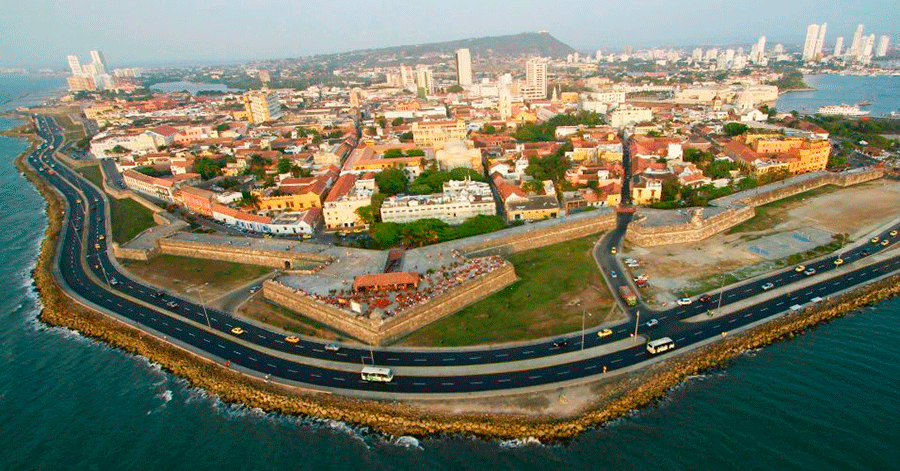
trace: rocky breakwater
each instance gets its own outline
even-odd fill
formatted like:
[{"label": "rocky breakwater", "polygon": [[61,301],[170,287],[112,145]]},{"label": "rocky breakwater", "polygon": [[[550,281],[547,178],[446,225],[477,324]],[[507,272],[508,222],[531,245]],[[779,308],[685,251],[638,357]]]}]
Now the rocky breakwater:
[{"label": "rocky breakwater", "polygon": [[637,387],[611,400],[598,399],[598,406],[575,419],[533,418],[517,415],[482,414],[476,415],[436,414],[423,407],[412,407],[397,401],[376,401],[358,400],[271,383],[245,375],[192,354],[160,339],[73,302],[58,285],[53,275],[52,266],[62,220],[63,203],[51,188],[33,174],[20,160],[16,164],[40,190],[46,199],[49,224],[33,276],[44,306],[40,319],[47,324],[70,328],[156,362],[171,372],[187,379],[193,386],[205,389],[225,401],[282,413],[338,420],[396,435],[462,434],[502,438],[534,437],[543,440],[561,439],[574,436],[651,403],[689,376],[719,366],[747,350],[760,347],[782,338],[789,338],[817,324],[900,293],[900,277],[894,276],[801,312],[793,313],[761,326],[653,366],[653,373]]}]

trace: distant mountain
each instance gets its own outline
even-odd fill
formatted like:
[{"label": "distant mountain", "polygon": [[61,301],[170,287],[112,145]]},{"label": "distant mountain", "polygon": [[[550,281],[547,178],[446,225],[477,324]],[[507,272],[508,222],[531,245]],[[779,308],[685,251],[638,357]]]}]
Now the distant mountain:
[{"label": "distant mountain", "polygon": [[515,57],[524,56],[563,57],[570,53],[575,52],[573,48],[555,38],[550,33],[543,31],[501,36],[474,38],[434,43],[418,45],[411,45],[354,51],[337,55],[342,57],[362,55],[376,56],[419,57],[426,54],[445,53],[452,53],[459,48],[469,48],[475,57]]}]

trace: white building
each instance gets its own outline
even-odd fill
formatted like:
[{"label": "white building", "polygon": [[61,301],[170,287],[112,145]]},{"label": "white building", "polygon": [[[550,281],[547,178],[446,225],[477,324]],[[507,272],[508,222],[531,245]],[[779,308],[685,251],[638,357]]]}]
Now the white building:
[{"label": "white building", "polygon": [[653,119],[652,111],[648,108],[636,107],[632,105],[626,104],[618,107],[610,113],[609,120],[610,126],[614,128],[621,129],[633,124],[649,121]]},{"label": "white building", "polygon": [[331,189],[323,205],[323,212],[326,228],[332,230],[355,229],[364,229],[367,225],[361,220],[356,212],[357,208],[370,205],[372,196],[375,191],[375,183],[374,178],[361,178],[357,179],[356,175],[348,173],[340,176]]},{"label": "white building", "polygon": [[842,52],[844,39],[842,36],[838,37],[837,37],[834,48],[833,55],[835,57],[840,57]]},{"label": "white building", "polygon": [[434,93],[434,81],[432,71],[428,68],[423,66],[419,66],[416,70],[416,84],[418,88],[424,89],[425,94],[430,95]]},{"label": "white building", "polygon": [[541,58],[531,58],[526,63],[526,82],[528,86],[543,94],[542,98],[546,98],[547,82],[547,62]]},{"label": "white building", "polygon": [[469,149],[463,140],[453,138],[446,141],[443,148],[436,151],[435,158],[442,170],[449,170],[462,167],[477,170],[480,174],[482,169],[481,160],[481,151],[475,148]]},{"label": "white building", "polygon": [[876,51],[875,56],[878,57],[883,57],[887,55],[889,44],[889,37],[886,35],[881,35]]},{"label": "white building", "polygon": [[457,79],[457,83],[462,86],[468,86],[472,85],[472,66],[470,49],[463,48],[456,51]]},{"label": "white building", "polygon": [[383,203],[381,209],[381,217],[384,222],[406,223],[428,218],[438,219],[449,224],[459,224],[470,218],[480,215],[496,215],[496,205],[491,193],[491,189],[487,183],[470,181],[451,181],[444,184],[444,190],[442,194],[425,195],[410,195],[394,196],[386,199]]}]

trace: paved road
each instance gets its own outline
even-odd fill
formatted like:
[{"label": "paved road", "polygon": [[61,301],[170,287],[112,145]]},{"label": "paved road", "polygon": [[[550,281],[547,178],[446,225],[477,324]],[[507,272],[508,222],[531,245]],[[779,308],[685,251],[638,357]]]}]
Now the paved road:
[{"label": "paved road", "polygon": [[[286,343],[282,334],[247,324],[215,310],[208,310],[184,300],[158,293],[118,272],[108,253],[109,228],[106,223],[108,210],[104,196],[69,168],[55,161],[50,152],[62,141],[58,128],[44,117],[37,117],[38,128],[47,143],[28,157],[27,162],[64,196],[68,206],[58,259],[62,282],[73,292],[87,301],[191,347],[218,361],[230,363],[278,379],[312,386],[367,393],[460,393],[499,390],[544,385],[581,378],[634,365],[652,357],[641,344],[612,353],[545,367],[496,373],[452,376],[430,374],[427,367],[520,361],[581,349],[581,332],[566,336],[566,346],[547,341],[490,349],[363,349],[345,346],[339,352],[327,352],[322,343],[305,339],[296,344]],[[696,313],[669,310],[658,315],[661,324],[647,333],[642,327],[639,333],[655,338],[667,335],[675,339],[677,351],[729,330],[766,318],[817,296],[824,296],[873,279],[900,268],[900,256],[880,262],[766,301],[707,322],[689,323],[677,321]],[[416,367],[421,374],[395,377],[391,384],[371,383],[360,380],[357,365],[363,362],[371,363],[370,354],[379,366],[404,365]],[[585,348],[628,337],[634,326],[624,323],[613,328],[614,335],[601,340],[591,331],[585,338]],[[726,290],[724,302],[733,302],[753,294],[740,292],[731,297]],[[312,358],[336,362],[333,368],[313,365]],[[782,283],[794,282],[800,274],[781,273]],[[229,333],[233,327],[242,327],[246,332],[238,337]],[[885,248],[879,245],[871,248],[876,251]]]}]

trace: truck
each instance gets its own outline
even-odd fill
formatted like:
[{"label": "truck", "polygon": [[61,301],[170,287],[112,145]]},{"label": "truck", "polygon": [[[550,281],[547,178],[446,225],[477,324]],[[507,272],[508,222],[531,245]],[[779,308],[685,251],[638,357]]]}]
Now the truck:
[{"label": "truck", "polygon": [[628,306],[635,306],[637,303],[637,298],[633,291],[627,286],[619,286],[619,292],[622,298]]}]

